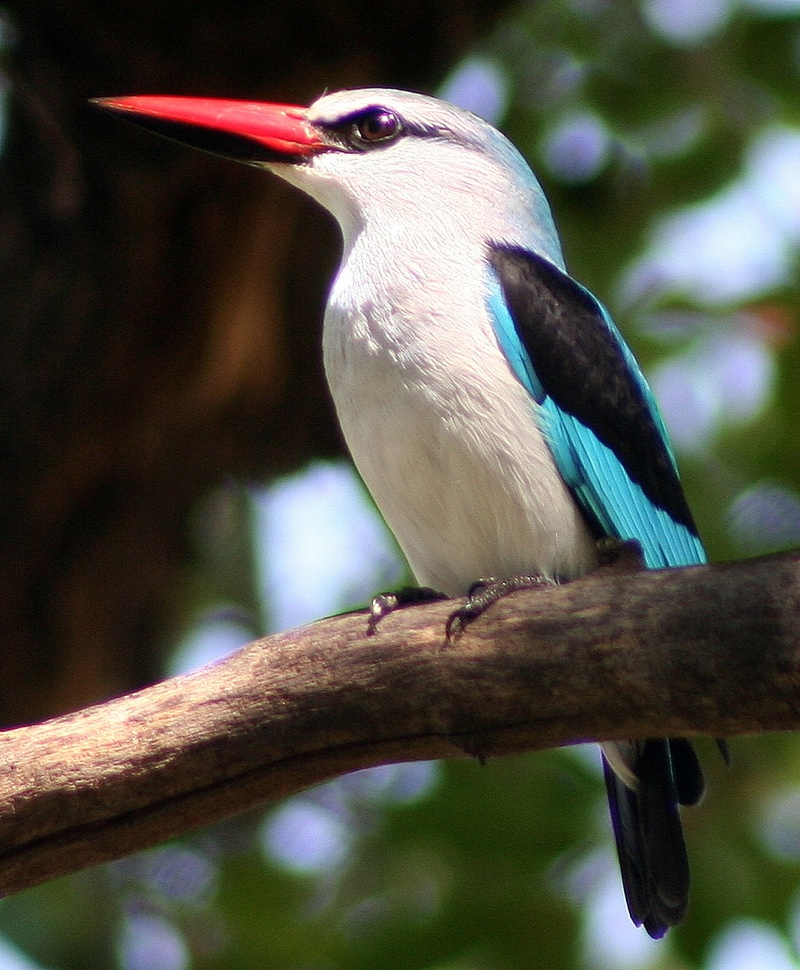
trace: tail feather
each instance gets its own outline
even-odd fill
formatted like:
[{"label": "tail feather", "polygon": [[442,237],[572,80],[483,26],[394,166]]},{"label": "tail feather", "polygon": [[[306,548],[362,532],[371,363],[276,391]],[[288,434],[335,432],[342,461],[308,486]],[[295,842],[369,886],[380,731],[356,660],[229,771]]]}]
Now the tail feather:
[{"label": "tail feather", "polygon": [[699,760],[692,744],[686,739],[670,739],[668,743],[669,755],[679,805],[689,806],[697,804],[705,794],[705,781]]},{"label": "tail feather", "polygon": [[604,754],[603,765],[613,829],[617,847],[624,891],[631,918],[654,938],[660,938],[685,915],[689,890],[689,865],[678,808],[679,804],[693,804],[702,796],[704,785],[699,762],[690,743],[682,739],[672,740],[660,739],[625,745],[626,757],[639,784],[635,790],[625,784],[613,770]]}]

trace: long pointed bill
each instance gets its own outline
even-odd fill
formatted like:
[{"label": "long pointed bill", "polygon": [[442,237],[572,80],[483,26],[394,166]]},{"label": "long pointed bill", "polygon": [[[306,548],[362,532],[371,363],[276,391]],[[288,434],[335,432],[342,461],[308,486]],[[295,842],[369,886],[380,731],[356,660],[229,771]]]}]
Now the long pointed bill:
[{"label": "long pointed bill", "polygon": [[189,97],[157,96],[129,96],[127,97],[93,99],[93,104],[156,133],[203,150],[247,163],[298,162],[326,148],[315,129],[307,122],[306,108],[290,105]]}]

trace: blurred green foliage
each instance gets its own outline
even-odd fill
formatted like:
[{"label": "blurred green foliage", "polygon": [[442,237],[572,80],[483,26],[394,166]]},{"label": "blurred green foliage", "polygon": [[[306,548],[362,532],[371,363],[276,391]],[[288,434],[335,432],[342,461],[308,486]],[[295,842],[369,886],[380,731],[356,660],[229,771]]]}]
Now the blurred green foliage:
[{"label": "blurred green foliage", "polygon": [[[684,813],[694,879],[689,917],[664,942],[639,948],[622,909],[600,776],[583,752],[552,752],[489,763],[453,762],[440,766],[414,798],[399,798],[352,778],[299,797],[332,817],[349,841],[334,863],[294,868],[263,847],[277,808],[188,837],[178,853],[175,846],[24,893],[0,905],[0,930],[33,960],[52,968],[258,968],[262,970],[520,970],[524,968],[637,967],[721,969],[713,954],[721,933],[743,919],[771,926],[800,965],[800,743],[794,735],[735,740],[731,771],[706,747],[710,787],[702,807]],[[791,500],[800,488],[800,362],[798,280],[796,273],[737,302],[658,287],[630,298],[624,280],[665,216],[714,196],[740,177],[748,149],[768,125],[800,126],[800,12],[740,2],[719,3],[711,27],[681,35],[657,30],[659,4],[573,0],[546,0],[520,8],[477,53],[501,67],[511,98],[503,127],[531,160],[553,204],[571,271],[609,305],[648,372],[696,341],[747,324],[766,346],[776,374],[761,405],[745,421],[715,425],[700,448],[679,455],[689,496],[713,559],[769,550],[769,534],[745,548],[729,526],[733,502],[760,482],[777,483]],[[592,118],[606,140],[594,169],[577,179],[552,164],[552,134],[564,117]],[[203,579],[204,597],[231,599],[231,570]],[[673,332],[641,325],[646,319],[682,319],[686,313],[703,325]],[[607,921],[605,942],[596,927],[603,886],[619,903]],[[250,608],[256,600],[252,576],[243,576],[238,600]]]}]

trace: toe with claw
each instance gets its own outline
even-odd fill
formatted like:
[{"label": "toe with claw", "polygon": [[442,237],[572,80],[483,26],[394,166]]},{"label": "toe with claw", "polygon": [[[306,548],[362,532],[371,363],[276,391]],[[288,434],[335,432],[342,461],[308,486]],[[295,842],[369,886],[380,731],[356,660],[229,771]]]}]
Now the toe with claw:
[{"label": "toe with claw", "polygon": [[448,598],[444,594],[428,587],[404,587],[397,591],[380,594],[374,597],[370,607],[367,634],[374,635],[381,620],[392,612],[410,605],[440,601]]},{"label": "toe with claw", "polygon": [[446,622],[446,638],[449,642],[455,632],[463,632],[468,625],[476,619],[491,605],[512,592],[523,589],[540,589],[557,585],[557,581],[539,574],[521,574],[502,579],[490,578],[479,580],[470,587],[466,603],[451,614]]}]

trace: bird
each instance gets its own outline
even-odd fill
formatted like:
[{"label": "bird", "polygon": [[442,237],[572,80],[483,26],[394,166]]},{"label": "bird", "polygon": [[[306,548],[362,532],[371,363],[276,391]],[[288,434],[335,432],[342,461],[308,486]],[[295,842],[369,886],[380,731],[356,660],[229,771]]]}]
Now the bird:
[{"label": "bird", "polygon": [[[596,568],[603,540],[636,541],[647,569],[703,564],[706,554],[682,488],[675,456],[658,407],[637,362],[605,307],[568,273],[548,200],[524,157],[499,130],[470,112],[427,95],[384,87],[326,93],[308,107],[211,98],[151,95],[95,99],[97,106],[183,143],[268,170],[309,195],[334,216],[342,232],[342,257],[325,308],[322,341],[325,372],[343,435],[356,467],[400,545],[418,584],[452,597],[485,594],[495,584],[501,593],[521,585],[564,583]],[[602,765],[627,908],[634,923],[658,939],[685,917],[689,893],[689,866],[678,806],[698,803],[704,791],[704,778],[696,753],[688,739],[654,739],[602,743]]]}]

